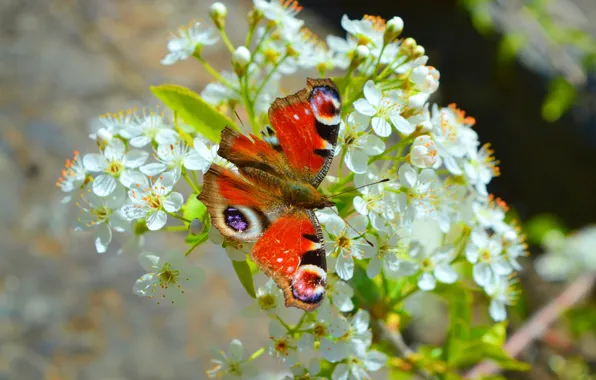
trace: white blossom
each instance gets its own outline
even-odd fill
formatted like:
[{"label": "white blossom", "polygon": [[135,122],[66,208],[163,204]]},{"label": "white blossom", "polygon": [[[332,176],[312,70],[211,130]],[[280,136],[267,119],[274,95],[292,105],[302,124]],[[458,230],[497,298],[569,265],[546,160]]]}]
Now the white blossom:
[{"label": "white blossom", "polygon": [[141,265],[147,272],[136,281],[133,287],[133,292],[139,296],[157,297],[159,304],[163,299],[167,299],[169,303],[184,305],[187,299],[185,295],[186,290],[196,289],[203,283],[205,275],[202,269],[195,266],[189,265],[183,253],[177,251],[173,251],[162,257],[148,252],[142,253],[139,257],[139,261]]},{"label": "white blossom", "polygon": [[128,193],[130,199],[132,203],[124,205],[122,209],[123,212],[129,220],[145,218],[148,230],[159,230],[167,223],[167,212],[172,213],[178,211],[183,203],[183,197],[181,193],[171,191],[177,179],[170,173],[164,173],[150,185],[147,180],[145,183],[137,183]]},{"label": "white blossom", "polygon": [[437,148],[433,140],[427,135],[421,135],[416,138],[412,144],[410,152],[410,160],[413,165],[419,168],[434,168],[438,161]]},{"label": "white blossom", "polygon": [[95,242],[95,246],[98,253],[105,253],[112,239],[112,230],[119,232],[124,232],[130,229],[130,224],[121,213],[120,209],[126,198],[126,193],[124,187],[119,187],[109,195],[105,197],[99,197],[92,193],[82,194],[81,201],[77,203],[83,213],[78,219],[76,230],[84,230],[93,229],[96,235]]},{"label": "white blossom", "polygon": [[484,287],[489,286],[500,276],[506,276],[512,273],[512,268],[507,259],[502,253],[502,243],[495,237],[491,237],[484,229],[476,229],[471,232],[469,243],[466,248],[466,256],[469,262],[473,264],[473,277],[477,284]]},{"label": "white blossom", "polygon": [[518,296],[518,292],[516,289],[516,281],[506,276],[498,276],[484,288],[490,298],[489,313],[491,317],[497,322],[503,321],[507,318],[506,307],[515,304]]},{"label": "white blossom", "polygon": [[370,123],[370,117],[355,112],[348,115],[346,122],[341,124],[336,152],[336,156],[340,151],[344,151],[344,161],[347,167],[355,173],[364,173],[367,171],[369,158],[380,154],[385,150],[385,143],[379,138],[368,131],[368,127]]},{"label": "white blossom", "polygon": [[349,221],[353,229],[340,219],[331,219],[326,225],[326,240],[325,244],[328,256],[330,256],[330,261],[335,262],[334,268],[339,277],[344,280],[348,280],[353,276],[354,266],[354,258],[361,259],[363,252],[369,249],[373,249],[364,240],[360,238],[360,234],[355,231],[365,231],[368,219],[364,216],[356,216]]},{"label": "white blossom", "polygon": [[281,27],[293,30],[298,31],[305,21],[300,20],[295,17],[297,13],[299,13],[302,8],[296,1],[286,1],[284,2],[272,0],[254,0],[254,4],[255,8],[261,11],[266,18],[274,22]]},{"label": "white blossom", "polygon": [[415,218],[425,218],[433,215],[437,208],[439,200],[434,189],[439,180],[434,170],[430,169],[423,169],[420,173],[409,164],[403,164],[398,171],[400,182],[402,186],[400,194],[398,196],[398,208],[402,216],[406,226],[411,225]]},{"label": "white blossom", "polygon": [[241,379],[245,379],[257,376],[258,375],[258,371],[254,363],[244,360],[244,348],[242,342],[235,338],[230,344],[227,353],[223,351],[215,351],[216,358],[211,360],[216,366],[212,369],[207,371],[208,378]]},{"label": "white blossom", "polygon": [[131,146],[138,148],[144,147],[153,142],[157,143],[158,145],[175,144],[179,138],[178,133],[164,120],[163,116],[153,112],[146,112],[141,116],[137,116],[134,126],[121,130],[120,135],[129,140]]},{"label": "white blossom", "polygon": [[210,150],[199,137],[194,139],[194,147],[189,147],[185,142],[181,141],[175,144],[159,145],[156,151],[156,156],[157,162],[147,164],[141,167],[139,171],[148,176],[155,176],[167,170],[172,172],[175,178],[179,178],[183,168],[190,170],[196,170],[205,173],[211,164],[214,158]]},{"label": "white blossom", "polygon": [[75,151],[72,159],[66,159],[65,168],[62,170],[61,175],[56,184],[63,192],[71,192],[75,190],[82,190],[89,180],[87,169],[84,165],[79,152]]},{"label": "white blossom", "polygon": [[464,161],[463,167],[466,178],[468,181],[476,190],[480,195],[487,196],[488,194],[486,187],[493,177],[499,176],[500,172],[498,166],[498,161],[496,161],[492,155],[495,152],[490,149],[490,144],[485,144],[477,152],[476,149],[468,151],[467,156],[468,159]]},{"label": "white blossom", "polygon": [[358,99],[354,103],[355,109],[361,114],[372,117],[371,125],[376,134],[382,137],[388,137],[391,133],[391,125],[395,126],[399,132],[408,135],[414,131],[415,127],[409,123],[409,121],[402,116],[401,113],[405,107],[405,103],[396,90],[391,90],[384,94],[378,89],[373,81],[369,80],[365,84],[363,89],[365,98]]},{"label": "white blossom", "polygon": [[107,144],[102,154],[94,153],[85,155],[83,159],[84,166],[88,171],[101,173],[94,178],[91,188],[96,195],[101,196],[107,196],[117,189],[118,182],[127,187],[134,181],[139,178],[133,169],[140,167],[145,162],[149,155],[148,152],[132,149],[127,152],[126,147],[122,141],[118,139],[112,139]]},{"label": "white blossom", "polygon": [[213,45],[218,41],[218,37],[214,35],[214,31],[210,28],[202,29],[200,22],[193,22],[188,26],[180,27],[177,32],[177,34],[172,36],[167,46],[169,53],[162,59],[161,63],[164,65],[171,65],[178,61],[184,60],[192,56],[196,50],[206,45]]}]

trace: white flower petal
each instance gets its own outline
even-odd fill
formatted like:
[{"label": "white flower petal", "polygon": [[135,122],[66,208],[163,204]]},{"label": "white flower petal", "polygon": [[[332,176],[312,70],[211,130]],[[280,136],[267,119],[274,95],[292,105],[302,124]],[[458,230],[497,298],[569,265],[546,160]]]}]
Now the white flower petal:
[{"label": "white flower petal", "polygon": [[390,119],[392,123],[396,128],[397,130],[403,134],[408,135],[415,131],[415,126],[413,125],[407,120],[403,117],[397,112],[393,112],[390,116]]},{"label": "white flower petal", "polygon": [[436,266],[434,270],[434,274],[437,280],[441,281],[441,282],[450,284],[456,281],[458,276],[456,271],[448,264],[441,264]]},{"label": "white flower petal", "polygon": [[357,112],[363,115],[368,116],[373,116],[376,112],[375,108],[366,100],[364,99],[357,99],[353,104],[353,105]]},{"label": "white flower petal", "polygon": [[349,368],[346,364],[342,363],[338,365],[337,365],[334,370],[332,374],[332,380],[348,380],[350,376],[350,373]]},{"label": "white flower petal", "polygon": [[418,175],[415,169],[411,165],[407,164],[403,164],[400,168],[398,172],[400,181],[402,185],[412,189],[415,186],[417,181]]},{"label": "white flower petal", "polygon": [[388,359],[386,355],[377,351],[373,350],[368,352],[367,352],[366,356],[363,361],[364,366],[370,371],[376,371],[385,366]]},{"label": "white flower petal", "polygon": [[382,137],[386,137],[390,135],[391,133],[391,125],[388,121],[383,118],[377,117],[373,117],[372,120],[371,124],[374,131],[378,136]]},{"label": "white flower petal", "polygon": [[484,286],[492,281],[492,271],[489,264],[484,263],[479,263],[474,265],[473,270],[473,277],[476,283],[481,286]]},{"label": "white flower petal", "polygon": [[129,142],[131,146],[138,148],[144,147],[145,146],[151,142],[151,139],[146,136],[142,135],[140,136],[136,136],[130,139]]},{"label": "white flower petal", "polygon": [[428,273],[423,273],[420,277],[418,281],[418,285],[420,289],[424,291],[428,291],[432,290],[436,287],[436,283],[435,278],[432,274]]},{"label": "white flower petal", "polygon": [[98,172],[103,171],[108,165],[108,160],[104,156],[100,154],[93,153],[91,154],[86,154],[83,158],[83,164],[86,170],[93,172]]},{"label": "white flower petal", "polygon": [[148,178],[142,173],[138,171],[130,169],[127,169],[122,172],[119,179],[121,184],[125,186],[126,188],[145,189],[149,186]]},{"label": "white flower petal", "polygon": [[153,289],[154,285],[158,281],[159,277],[154,273],[147,273],[136,280],[135,284],[133,286],[133,293],[139,296],[148,296],[152,294],[151,290]]},{"label": "white flower petal", "polygon": [[112,232],[109,226],[105,223],[98,226],[97,235],[95,241],[95,246],[98,253],[105,253],[112,239]]},{"label": "white flower petal", "polygon": [[372,156],[379,155],[385,151],[385,143],[379,137],[369,134],[364,137],[364,141],[362,144],[363,148],[367,155]]},{"label": "white flower petal", "polygon": [[134,149],[135,150],[130,150],[126,157],[125,163],[125,167],[130,168],[136,168],[144,164],[148,157],[149,157],[149,153],[146,151]]},{"label": "white flower petal", "polygon": [[489,309],[489,313],[492,318],[497,322],[499,322],[505,320],[507,316],[507,314],[505,306],[503,303],[493,299],[490,304]]},{"label": "white flower petal", "polygon": [[382,98],[382,94],[380,90],[376,87],[374,82],[372,80],[368,80],[365,84],[363,88],[363,92],[366,99],[371,105],[378,107],[381,103]]},{"label": "white flower petal", "polygon": [[366,202],[362,197],[358,196],[356,196],[353,200],[353,204],[354,208],[359,214],[364,215],[368,215],[368,206]]},{"label": "white flower petal", "polygon": [[166,164],[159,162],[153,162],[155,163],[151,163],[141,166],[139,170],[145,175],[148,176],[155,176],[163,172],[169,168]]},{"label": "white flower petal", "polygon": [[148,229],[154,231],[161,229],[166,223],[167,221],[167,214],[164,212],[160,210],[157,211],[152,213],[147,219],[146,224]]},{"label": "white flower petal", "polygon": [[159,270],[160,264],[160,257],[148,252],[143,252],[139,257],[139,262],[143,269],[149,273],[157,272]]},{"label": "white flower petal", "polygon": [[357,149],[349,149],[344,157],[344,161],[346,165],[352,172],[357,173],[365,173],[368,168],[368,155],[364,151]]},{"label": "white flower petal", "polygon": [[103,197],[110,195],[116,188],[118,184],[115,178],[111,176],[105,174],[101,174],[95,178],[92,184],[92,189],[94,194],[98,196]]},{"label": "white flower petal", "polygon": [[200,153],[194,150],[189,152],[184,159],[183,163],[185,168],[189,170],[197,170],[205,173],[208,169],[211,163],[203,157]]},{"label": "white flower petal", "polygon": [[375,277],[380,273],[381,269],[382,263],[380,259],[376,257],[373,257],[370,261],[368,265],[366,270],[368,277],[372,279],[373,278]]},{"label": "white flower petal", "polygon": [[240,340],[236,339],[234,339],[230,344],[228,352],[229,352],[230,358],[232,361],[237,362],[241,361],[243,357],[244,349],[242,344]]},{"label": "white flower petal", "polygon": [[183,203],[183,195],[177,192],[173,192],[164,200],[163,205],[164,209],[169,212],[174,212],[178,211],[181,207]]},{"label": "white flower petal", "polygon": [[352,278],[354,270],[354,262],[352,257],[350,254],[346,254],[340,253],[337,260],[335,267],[336,272],[340,278],[347,281]]}]

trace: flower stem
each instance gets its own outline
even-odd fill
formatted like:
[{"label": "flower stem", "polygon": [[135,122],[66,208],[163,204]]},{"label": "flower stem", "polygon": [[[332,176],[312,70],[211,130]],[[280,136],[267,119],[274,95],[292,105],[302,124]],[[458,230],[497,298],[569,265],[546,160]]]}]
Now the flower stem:
[{"label": "flower stem", "polygon": [[169,212],[165,210],[163,210],[166,214],[183,221],[187,223],[191,223],[191,220],[185,218],[179,215],[172,212]]},{"label": "flower stem", "polygon": [[233,54],[235,50],[233,45],[229,39],[226,32],[225,33],[225,29],[223,27],[219,29],[220,34],[224,43],[230,52]]},{"label": "flower stem", "polygon": [[189,176],[185,169],[182,170],[182,175],[188,183],[189,185],[192,189],[194,193],[198,194],[200,193],[200,189],[198,187],[194,182]]},{"label": "flower stem", "polygon": [[247,361],[251,361],[256,359],[257,358],[265,352],[265,347],[261,347],[261,348],[254,352],[247,360]]},{"label": "flower stem", "polygon": [[219,72],[212,67],[200,54],[196,53],[195,52],[194,57],[201,62],[207,72],[212,75],[215,79],[234,91],[237,92],[239,91],[235,87],[219,74]]},{"label": "flower stem", "polygon": [[289,333],[293,331],[293,329],[285,322],[280,318],[282,317],[276,316],[277,319]]},{"label": "flower stem", "polygon": [[186,251],[185,256],[185,257],[189,255],[192,251],[202,243],[205,241],[199,240],[194,244]]},{"label": "flower stem", "polygon": [[261,92],[276,71],[279,66],[288,58],[289,55],[286,51],[286,54],[276,62],[270,71],[264,79],[259,87],[256,91],[252,100],[253,102],[254,103]]},{"label": "flower stem", "polygon": [[167,226],[162,229],[165,231],[173,231],[178,232],[187,231],[188,229],[188,227],[186,226]]}]

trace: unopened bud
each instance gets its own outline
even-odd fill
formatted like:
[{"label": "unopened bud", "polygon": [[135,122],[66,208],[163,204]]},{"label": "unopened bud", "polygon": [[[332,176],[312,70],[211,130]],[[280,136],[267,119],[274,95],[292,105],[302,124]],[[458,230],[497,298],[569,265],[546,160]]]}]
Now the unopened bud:
[{"label": "unopened bud", "polygon": [[251,54],[249,50],[244,46],[239,46],[233,54],[232,59],[232,64],[236,73],[240,76],[243,76],[249,63],[251,59]]},{"label": "unopened bud", "polygon": [[422,57],[425,53],[425,48],[419,45],[414,48],[413,53],[414,58]]},{"label": "unopened bud", "polygon": [[413,50],[417,45],[416,40],[410,37],[408,38],[407,38],[402,42],[401,47],[402,50],[405,55],[409,56],[412,54]]},{"label": "unopened bud", "polygon": [[399,17],[394,17],[387,22],[385,31],[384,36],[384,43],[387,44],[391,42],[400,35],[403,30],[404,25],[403,20]]},{"label": "unopened bud", "polygon": [[416,138],[413,143],[411,148],[410,155],[410,160],[413,165],[419,168],[429,168],[433,166],[437,161],[437,148],[433,140],[427,135],[423,135]]},{"label": "unopened bud", "polygon": [[360,45],[355,49],[354,54],[351,63],[351,68],[354,69],[364,61],[370,56],[370,50],[364,45]]},{"label": "unopened bud", "polygon": [[262,11],[258,9],[252,9],[248,14],[248,19],[249,27],[252,28],[256,27],[256,26],[264,17],[264,15]]},{"label": "unopened bud", "polygon": [[194,218],[196,219],[193,219],[189,226],[189,230],[190,234],[194,235],[198,235],[202,233],[205,227],[204,223],[198,219]]},{"label": "unopened bud", "polygon": [[97,132],[97,139],[102,141],[106,142],[110,141],[113,137],[112,133],[111,133],[106,129],[104,128],[100,128]]},{"label": "unopened bud", "polygon": [[225,20],[227,16],[228,12],[227,8],[224,4],[219,2],[216,2],[211,5],[210,10],[210,16],[214,23],[217,29],[222,29],[225,25]]}]

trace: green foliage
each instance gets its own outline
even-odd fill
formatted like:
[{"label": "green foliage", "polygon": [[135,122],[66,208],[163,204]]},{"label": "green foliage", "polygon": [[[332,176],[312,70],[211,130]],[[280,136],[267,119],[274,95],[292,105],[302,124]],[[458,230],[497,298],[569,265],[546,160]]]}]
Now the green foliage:
[{"label": "green foliage", "polygon": [[543,104],[542,109],[542,115],[544,119],[550,122],[553,122],[557,120],[568,110],[572,107],[576,98],[576,93],[577,91],[575,87],[563,78],[559,78],[552,80],[549,86],[549,91]]},{"label": "green foliage", "polygon": [[214,142],[218,142],[223,128],[227,126],[238,130],[238,128],[231,119],[216,110],[196,93],[189,89],[182,86],[170,84],[151,86],[151,92],[165,104],[178,116],[186,123],[192,126],[200,133]]},{"label": "green foliage", "polygon": [[578,307],[570,310],[566,315],[569,327],[572,333],[576,337],[580,337],[586,334],[596,332],[596,306],[592,305],[586,305],[588,306]]},{"label": "green foliage", "polygon": [[238,278],[246,291],[251,298],[256,299],[256,295],[253,278],[253,274],[249,265],[247,261],[232,261],[233,266]]},{"label": "green foliage", "polygon": [[547,233],[553,230],[557,230],[565,233],[565,228],[557,217],[551,214],[541,214],[534,217],[526,223],[525,230],[527,237],[529,243],[534,244],[541,244],[544,238]]},{"label": "green foliage", "polygon": [[450,319],[448,336],[443,358],[451,370],[466,368],[476,364],[486,359],[490,359],[499,364],[502,368],[520,371],[530,369],[527,364],[511,358],[504,350],[503,346],[506,340],[506,322],[485,326],[473,326],[472,316],[473,306],[473,298],[470,291],[459,286],[442,287],[438,287],[437,292],[448,301]]},{"label": "green foliage", "polygon": [[208,232],[210,228],[211,224],[209,216],[206,206],[193,195],[191,195],[187,200],[185,204],[181,210],[184,218],[190,220],[198,219],[204,224],[204,228],[202,232],[198,235],[194,235],[190,233],[187,235],[186,242],[192,244],[201,244],[207,241],[208,237]]}]

